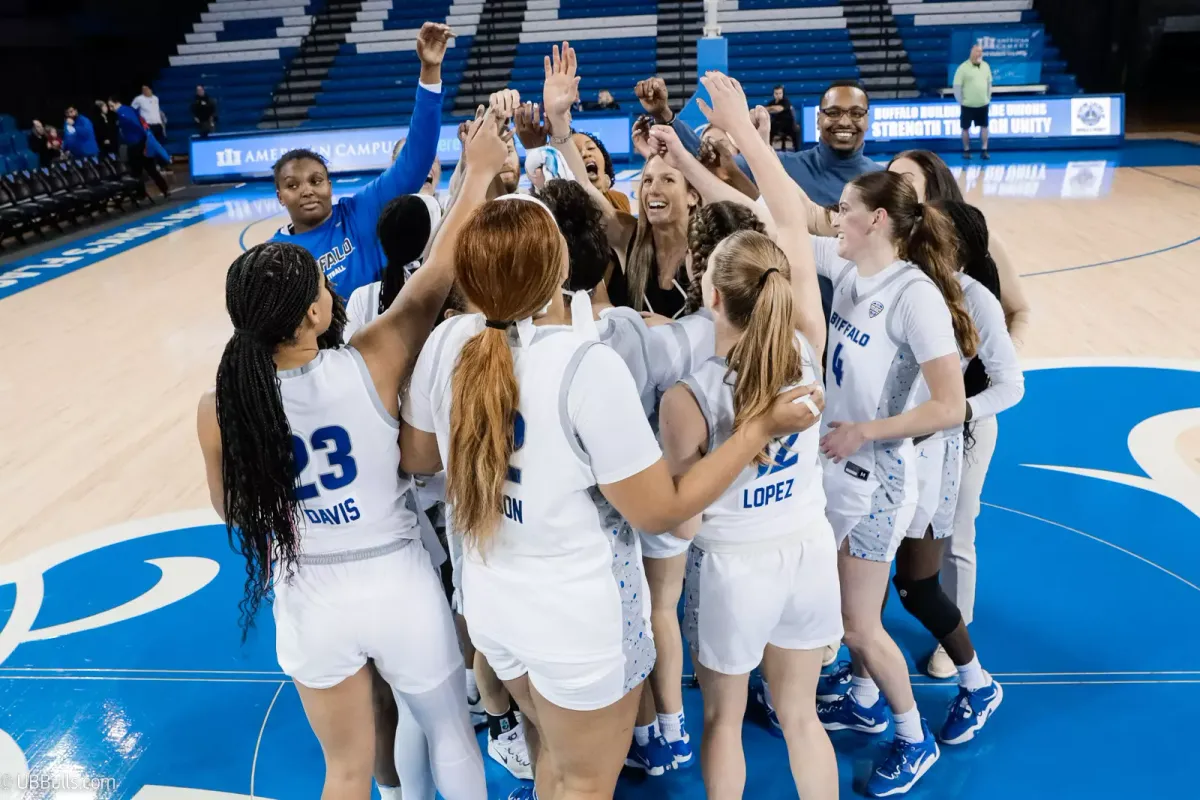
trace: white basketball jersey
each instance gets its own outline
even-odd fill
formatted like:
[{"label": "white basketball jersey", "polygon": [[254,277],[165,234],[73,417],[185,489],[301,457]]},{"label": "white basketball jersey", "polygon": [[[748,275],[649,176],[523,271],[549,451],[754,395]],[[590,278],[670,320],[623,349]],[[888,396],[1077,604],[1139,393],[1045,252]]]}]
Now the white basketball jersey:
[{"label": "white basketball jersey", "polygon": [[[898,299],[910,286],[920,282],[933,283],[917,266],[902,262],[887,268],[873,288],[860,296],[856,289],[857,266],[848,263],[834,281],[829,325],[826,403],[822,421],[822,436],[829,431],[829,421],[863,422],[893,417],[915,406],[915,390],[920,374],[920,364],[892,322]],[[915,498],[915,480],[907,480],[915,453],[911,439],[868,442],[849,458],[838,463],[826,459],[826,489],[830,509],[838,510],[842,493],[869,497],[881,482],[894,492],[896,503]],[[857,502],[847,505],[857,510]]]},{"label": "white basketball jersey", "polygon": [[[980,334],[983,333],[980,320],[986,318],[978,312],[979,305],[987,299],[978,293],[981,292],[993,301],[996,300],[983,285],[964,273],[960,272],[956,276],[963,290],[967,311]],[[919,377],[914,393],[913,407],[930,400],[931,395],[929,388],[923,377]],[[963,357],[960,350],[960,366],[964,373],[972,359]],[[939,431],[928,438],[940,437],[948,431]],[[958,432],[962,431],[962,424],[947,430]]]},{"label": "white basketball jersey", "polygon": [[[734,482],[704,513],[695,541],[698,547],[708,550],[759,544],[784,538],[812,529],[810,522],[824,515],[825,501],[819,452],[819,426],[815,424],[809,428],[772,443],[769,448],[767,464],[750,464]],[[729,370],[726,359],[714,355],[683,380],[697,401],[708,426],[709,435],[706,453],[711,453],[733,434],[735,373]],[[798,331],[796,336],[803,367],[800,384],[820,383],[817,355]]]},{"label": "white basketball jersey", "polygon": [[398,421],[390,416],[378,395],[362,356],[352,347],[322,350],[305,367],[277,372],[284,408],[292,434],[293,451],[298,478],[296,493],[299,502],[298,527],[303,555],[313,555],[369,548],[390,543],[398,538],[420,538],[409,481],[399,476]]},{"label": "white basketball jersey", "polygon": [[[602,346],[565,327],[539,328],[528,348],[513,340],[514,370],[520,389],[514,448],[503,493],[501,523],[484,554],[469,546],[464,554],[466,564],[480,565],[514,580],[533,581],[548,569],[554,573],[553,582],[601,578],[611,584],[612,551],[589,491],[596,483],[585,454],[566,417],[566,392],[584,354],[590,346]],[[443,464],[450,470],[451,379],[458,355],[466,341],[478,332],[481,315],[471,314],[453,318],[439,326],[426,346],[434,348],[431,391],[434,425]]]}]

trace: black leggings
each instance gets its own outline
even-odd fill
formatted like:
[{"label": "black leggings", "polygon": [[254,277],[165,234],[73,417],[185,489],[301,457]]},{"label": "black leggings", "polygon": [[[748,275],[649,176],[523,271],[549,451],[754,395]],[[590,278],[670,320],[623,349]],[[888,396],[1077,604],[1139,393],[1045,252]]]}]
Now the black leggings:
[{"label": "black leggings", "polygon": [[138,150],[137,146],[131,146],[128,150],[128,161],[131,174],[139,180],[143,180],[143,173],[148,174],[164,197],[168,196],[169,188],[164,176],[159,171],[153,159]]},{"label": "black leggings", "polygon": [[[939,578],[946,539],[933,539],[932,528],[928,528],[921,539],[905,538],[898,549],[895,561],[895,582],[898,588]],[[953,603],[938,584],[932,596],[925,598],[927,607],[931,606],[936,610],[930,615],[914,613],[910,607],[910,613],[937,637],[931,618],[936,617],[938,628],[951,631],[941,637],[940,642],[953,662],[958,666],[969,664],[976,655],[967,628]],[[957,624],[945,624],[948,613],[957,616]]]}]

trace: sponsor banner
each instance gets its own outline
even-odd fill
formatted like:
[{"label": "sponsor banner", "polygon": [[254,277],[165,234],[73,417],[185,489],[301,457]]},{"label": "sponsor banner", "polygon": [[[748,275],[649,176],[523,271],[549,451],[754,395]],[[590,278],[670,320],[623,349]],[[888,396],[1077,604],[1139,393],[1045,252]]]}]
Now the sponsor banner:
[{"label": "sponsor banner", "polygon": [[[1089,137],[1120,137],[1124,135],[1123,95],[1083,95],[1067,97],[1031,97],[993,100],[989,108],[989,133],[992,140]],[[884,101],[872,103],[869,110],[868,141],[890,141],[956,139],[961,137],[959,104],[952,99],[903,102]],[[817,142],[818,107],[807,105],[804,109],[804,138],[806,142]]]},{"label": "sponsor banner", "polygon": [[1044,50],[1044,31],[1042,26],[1006,26],[958,27],[951,33],[950,44],[951,61],[948,65],[948,77],[947,86],[952,86],[955,74],[959,66],[968,59],[971,50],[976,43],[983,47],[983,57],[992,70],[993,85],[1027,85],[1040,83]]},{"label": "sponsor banner", "polygon": [[[228,181],[270,177],[272,166],[279,157],[290,150],[304,148],[318,153],[326,159],[331,173],[383,171],[391,162],[391,155],[397,141],[408,136],[408,126],[318,130],[299,129],[193,138],[190,143],[190,163],[193,180],[200,182]],[[631,154],[631,117],[615,117],[584,117],[576,120],[576,128],[596,135],[615,159]],[[458,123],[446,123],[441,128],[437,154],[443,166],[453,167],[459,160],[461,149],[457,135]],[[517,141],[517,150],[524,157],[524,148]]]}]

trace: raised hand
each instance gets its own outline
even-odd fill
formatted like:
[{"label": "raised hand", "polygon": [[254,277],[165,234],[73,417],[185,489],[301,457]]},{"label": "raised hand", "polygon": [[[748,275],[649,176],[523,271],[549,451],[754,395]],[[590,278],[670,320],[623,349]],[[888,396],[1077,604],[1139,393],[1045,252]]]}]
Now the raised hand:
[{"label": "raised hand", "polygon": [[711,108],[703,99],[698,99],[698,107],[711,124],[729,133],[738,139],[753,127],[745,95],[739,82],[719,72],[710,72],[701,78],[701,83],[708,92],[712,102]]},{"label": "raised hand", "polygon": [[657,154],[658,150],[650,141],[650,133],[652,124],[652,120],[648,117],[643,116],[636,120],[632,129],[632,140],[635,151],[645,159]]},{"label": "raised hand", "polygon": [[500,127],[503,122],[494,111],[490,111],[469,124],[463,151],[469,170],[479,170],[490,178],[498,174],[502,169],[508,157],[508,146],[500,132]]},{"label": "raised hand", "polygon": [[771,143],[770,136],[771,127],[770,114],[763,106],[759,105],[754,107],[751,112],[751,119],[759,135],[768,146]]},{"label": "raised hand", "polygon": [[542,99],[548,121],[565,117],[569,112],[577,96],[580,78],[577,74],[577,61],[575,52],[565,40],[560,50],[558,45],[553,46],[552,55],[544,57],[545,80]]},{"label": "raised hand", "polygon": [[644,110],[659,122],[665,124],[670,122],[672,117],[669,105],[668,91],[664,80],[657,77],[641,80],[636,84],[635,94],[641,103]]},{"label": "raised hand", "polygon": [[456,35],[451,28],[444,24],[427,22],[422,25],[417,37],[416,50],[423,67],[441,67],[450,39]]},{"label": "raised hand", "polygon": [[506,121],[513,119],[516,112],[521,105],[521,99],[518,91],[513,89],[503,89],[492,94],[489,99],[489,110],[494,110],[500,118]]},{"label": "raised hand", "polygon": [[539,104],[526,102],[517,108],[514,117],[514,124],[517,136],[523,146],[528,150],[544,146],[550,134],[548,123],[543,121]]},{"label": "raised hand", "polygon": [[650,146],[663,158],[667,165],[675,169],[682,169],[685,158],[689,155],[679,138],[677,132],[669,125],[656,125],[651,128],[649,136]]}]

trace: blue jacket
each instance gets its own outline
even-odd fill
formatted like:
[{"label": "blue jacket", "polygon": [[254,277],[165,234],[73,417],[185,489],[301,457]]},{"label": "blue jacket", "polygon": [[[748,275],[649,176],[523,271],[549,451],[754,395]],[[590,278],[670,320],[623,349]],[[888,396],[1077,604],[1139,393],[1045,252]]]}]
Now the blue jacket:
[{"label": "blue jacket", "polygon": [[139,145],[145,142],[147,135],[140,116],[136,110],[126,105],[122,105],[116,112],[116,119],[121,141],[127,145]]},{"label": "blue jacket", "polygon": [[312,253],[338,293],[345,299],[356,289],[379,280],[386,260],[376,234],[377,221],[385,205],[397,196],[417,192],[424,183],[436,156],[441,125],[442,94],[440,89],[435,92],[420,86],[417,91],[406,143],[396,161],[377,178],[351,197],[342,198],[334,204],[330,218],[316,228],[301,234],[292,233],[290,224],[277,232],[271,240],[297,244]]},{"label": "blue jacket", "polygon": [[73,120],[65,120],[63,131],[63,144],[65,149],[76,157],[84,157],[97,155],[99,151],[95,136],[92,122],[86,116],[80,115]]}]

